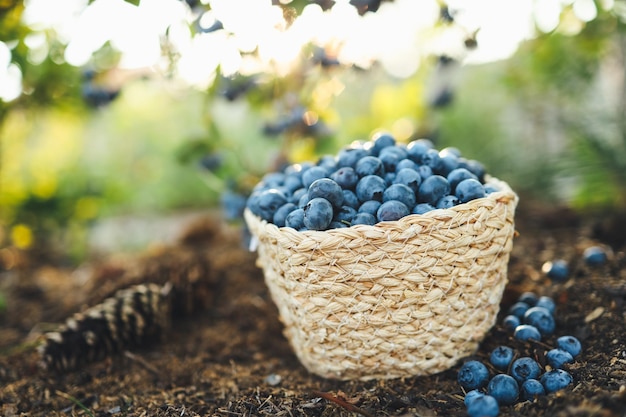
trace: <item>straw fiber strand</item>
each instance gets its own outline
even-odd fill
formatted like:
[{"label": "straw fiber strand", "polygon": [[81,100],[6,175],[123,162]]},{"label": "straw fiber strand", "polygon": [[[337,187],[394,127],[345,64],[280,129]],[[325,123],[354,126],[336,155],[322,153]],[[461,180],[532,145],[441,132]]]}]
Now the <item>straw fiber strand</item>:
[{"label": "straw fiber strand", "polygon": [[492,178],[488,180],[503,190],[452,208],[436,210],[422,215],[410,215],[393,222],[381,222],[374,226],[361,225],[325,231],[299,231],[289,228],[279,228],[256,217],[247,210],[245,214],[246,222],[257,243],[258,265],[263,269],[266,283],[285,327],[284,332],[298,358],[309,371],[327,378],[356,379],[390,378],[433,374],[454,366],[458,360],[474,352],[495,321],[507,277],[507,268],[514,230],[514,213],[518,198],[505,182]]}]

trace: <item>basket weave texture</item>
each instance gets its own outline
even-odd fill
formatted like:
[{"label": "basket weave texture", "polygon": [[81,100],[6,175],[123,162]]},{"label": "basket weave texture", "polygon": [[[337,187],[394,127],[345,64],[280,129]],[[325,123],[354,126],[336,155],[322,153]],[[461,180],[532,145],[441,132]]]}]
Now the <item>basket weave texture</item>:
[{"label": "basket weave texture", "polygon": [[266,223],[246,209],[245,219],[256,244],[258,266],[263,269],[265,280],[284,327],[284,333],[301,363],[311,372],[326,378],[349,380],[383,379],[433,374],[451,368],[462,358],[472,354],[495,322],[507,278],[507,269],[514,232],[514,214],[519,198],[504,181],[488,178],[501,190],[479,199],[447,209],[438,209],[422,215],[410,215],[393,222],[381,222],[374,226],[362,225],[324,231],[298,231]]}]

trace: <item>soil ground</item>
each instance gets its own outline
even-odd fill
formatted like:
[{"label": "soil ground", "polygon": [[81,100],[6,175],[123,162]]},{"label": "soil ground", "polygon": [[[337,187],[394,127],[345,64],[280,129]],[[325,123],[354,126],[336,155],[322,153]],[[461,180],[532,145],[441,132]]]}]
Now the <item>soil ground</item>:
[{"label": "soil ground", "polygon": [[[465,415],[463,392],[456,380],[458,366],[433,376],[369,381],[330,381],[308,373],[293,354],[282,332],[282,326],[255,262],[255,255],[244,248],[238,228],[221,222],[219,214],[207,213],[206,219],[193,221],[184,229],[177,244],[150,248],[139,255],[112,255],[102,259],[94,259],[77,268],[69,267],[42,253],[22,253],[7,249],[0,251],[0,287],[8,302],[0,321],[0,415],[5,416],[334,416],[442,416]],[[527,203],[522,197],[516,218],[517,235],[509,266],[509,282],[502,301],[501,316],[523,290],[551,296],[557,301],[557,335],[571,334],[582,340],[583,352],[568,368],[575,381],[565,389],[534,401],[501,407],[500,416],[626,416],[626,221],[623,216],[582,216],[565,209]],[[41,370],[34,347],[42,332],[53,328],[72,314],[126,286],[151,280],[160,283],[172,281],[187,289],[179,299],[172,327],[161,342],[121,353],[61,374]],[[502,343],[539,358],[554,342],[526,344],[516,341],[499,323],[494,326],[474,356],[486,362],[490,351]],[[562,257],[570,263],[571,277],[566,283],[553,283],[540,271],[544,262]],[[606,245],[611,251],[608,264],[593,269],[582,262],[583,248],[596,244]],[[352,410],[334,400],[342,399],[357,408]]]}]

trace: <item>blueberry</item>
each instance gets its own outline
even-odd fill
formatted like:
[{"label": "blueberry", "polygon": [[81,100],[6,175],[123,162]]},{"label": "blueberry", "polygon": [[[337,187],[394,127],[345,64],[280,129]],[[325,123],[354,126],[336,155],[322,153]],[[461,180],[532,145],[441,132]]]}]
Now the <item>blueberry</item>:
[{"label": "blueberry", "polygon": [[297,230],[301,230],[305,228],[304,219],[304,208],[297,208],[289,213],[285,219],[285,226],[290,227]]},{"label": "blueberry", "polygon": [[342,193],[343,193],[344,200],[343,198],[343,204],[351,207],[355,209],[359,209],[360,203],[356,195],[353,191],[349,190],[343,189]]},{"label": "blueberry", "polygon": [[364,212],[360,212],[355,215],[353,219],[351,224],[354,225],[360,224],[371,225],[375,225],[377,222],[377,218],[373,215],[369,213]]},{"label": "blueberry", "polygon": [[422,203],[415,205],[412,211],[412,214],[423,214],[433,210],[436,210],[436,208],[430,204],[426,203]]},{"label": "blueberry", "polygon": [[500,405],[509,405],[515,403],[519,396],[519,387],[517,381],[509,375],[505,374],[497,374],[489,382],[487,388],[487,394],[495,398]]},{"label": "blueberry", "polygon": [[417,169],[418,165],[413,161],[407,157],[407,158],[400,160],[396,166],[396,172],[399,172],[398,173],[403,169],[408,169],[413,171],[417,171]]},{"label": "blueberry", "polygon": [[309,201],[310,199],[308,191],[307,191],[303,193],[302,193],[298,201],[297,206],[300,208],[304,208]]},{"label": "blueberry", "polygon": [[446,154],[446,153],[439,152],[440,160],[438,171],[439,175],[447,176],[450,172],[458,167],[458,157],[451,153]]},{"label": "blueberry", "polygon": [[443,157],[451,155],[456,157],[457,158],[461,157],[462,153],[461,152],[458,148],[452,146],[448,146],[440,150],[440,156]]},{"label": "blueberry", "polygon": [[336,164],[338,168],[343,167],[350,167],[354,168],[359,160],[365,156],[369,155],[368,151],[362,148],[356,147],[351,147],[340,150],[337,157],[337,164]]},{"label": "blueberry", "polygon": [[489,372],[486,366],[482,362],[475,360],[469,360],[462,365],[458,373],[457,378],[458,383],[467,391],[481,388],[488,384],[489,378]]},{"label": "blueberry", "polygon": [[536,327],[543,336],[548,336],[553,334],[556,326],[554,318],[552,314],[546,308],[539,306],[535,306],[528,309],[524,315],[523,322],[530,325]]},{"label": "blueberry", "polygon": [[333,220],[328,227],[328,229],[334,229],[345,228],[349,227],[349,224],[345,222],[341,221],[337,221]]},{"label": "blueberry", "polygon": [[557,260],[545,262],[542,267],[542,270],[546,275],[550,279],[555,282],[563,282],[567,280],[569,273],[568,265],[566,261],[562,259],[557,259]]},{"label": "blueberry", "polygon": [[308,191],[309,197],[311,200],[317,198],[324,198],[330,202],[334,208],[338,208],[342,206],[344,197],[342,188],[333,180],[329,178],[321,178],[316,180],[309,186]]},{"label": "blueberry", "polygon": [[281,192],[275,189],[270,189],[259,192],[254,208],[250,207],[254,214],[258,215],[262,219],[271,222],[275,212],[278,208],[287,202],[286,196]]},{"label": "blueberry", "polygon": [[386,172],[383,177],[387,185],[390,185],[394,183],[396,177],[396,173],[394,172]]},{"label": "blueberry", "polygon": [[538,295],[533,292],[528,291],[523,293],[518,297],[518,301],[526,303],[529,307],[535,306],[538,300]]},{"label": "blueberry", "polygon": [[324,155],[322,156],[321,156],[316,165],[324,168],[329,172],[335,171],[337,162],[335,157],[332,155]]},{"label": "blueberry", "polygon": [[465,203],[472,200],[485,197],[485,193],[483,185],[477,180],[469,178],[462,181],[456,186],[455,190],[455,194],[458,198],[461,203]]},{"label": "blueberry", "polygon": [[329,177],[336,182],[344,189],[349,190],[353,190],[358,182],[359,178],[354,168],[350,167],[342,167],[335,171]]},{"label": "blueberry", "polygon": [[394,221],[406,216],[410,213],[408,208],[405,204],[400,201],[396,200],[389,200],[382,203],[377,212],[377,216],[378,221]]},{"label": "blueberry", "polygon": [[382,150],[378,156],[382,162],[386,172],[394,172],[397,170],[397,166],[400,161],[407,158],[408,154],[406,150],[398,146],[391,147],[387,147]]},{"label": "blueberry", "polygon": [[522,324],[517,326],[514,331],[514,335],[515,339],[523,341],[531,340],[532,339],[537,341],[541,341],[541,334],[537,328],[531,325],[527,324]]},{"label": "blueberry", "polygon": [[422,182],[427,178],[433,175],[434,175],[432,169],[429,167],[425,165],[419,165],[417,170],[420,175]]},{"label": "blueberry", "polygon": [[552,393],[562,389],[566,387],[573,382],[573,378],[567,371],[560,369],[555,369],[545,373],[541,376],[540,381],[544,388],[547,393]]},{"label": "blueberry", "polygon": [[304,208],[304,225],[311,230],[326,230],[329,226],[333,217],[333,211],[332,204],[324,198],[318,197],[310,200]]},{"label": "blueberry", "polygon": [[402,184],[407,186],[413,191],[414,195],[417,195],[421,181],[422,180],[418,172],[412,169],[408,168],[404,168],[397,171],[396,175],[394,179],[393,183],[398,184]]},{"label": "blueberry", "polygon": [[371,214],[375,217],[378,210],[378,209],[382,203],[379,201],[373,200],[369,200],[364,202],[359,206],[358,211],[360,213],[362,212]]},{"label": "blueberry", "polygon": [[570,363],[574,361],[573,357],[568,351],[558,348],[549,350],[546,354],[546,359],[549,365],[553,368],[562,368],[566,363]]},{"label": "blueberry", "polygon": [[313,166],[302,173],[302,182],[304,187],[308,189],[313,182],[319,179],[323,178],[327,178],[329,174],[325,168],[317,166]]},{"label": "blueberry", "polygon": [[374,200],[382,202],[383,194],[387,186],[385,180],[379,176],[375,175],[367,175],[359,180],[356,187],[356,194],[359,200],[363,202],[370,200]]},{"label": "blueberry", "polygon": [[303,188],[303,184],[301,179],[302,178],[296,175],[286,175],[285,178],[283,185],[285,189],[289,190],[292,193],[297,190]]},{"label": "blueberry", "polygon": [[[481,183],[485,183],[485,178],[486,170],[483,164],[476,160],[471,159],[471,160],[464,161],[464,165],[470,172],[474,174]],[[464,158],[459,158],[459,166],[461,166],[461,162]]]},{"label": "blueberry", "polygon": [[500,189],[500,188],[493,184],[485,184],[484,187],[486,195],[496,192],[502,191]]},{"label": "blueberry", "polygon": [[497,400],[493,397],[489,395],[484,395],[474,399],[467,407],[467,413],[469,417],[494,417],[498,416],[499,412],[499,408]]},{"label": "blueberry", "polygon": [[297,205],[299,205],[300,198],[305,194],[307,194],[307,190],[304,188],[299,188],[293,192],[291,196],[288,197],[288,201]]},{"label": "blueberry", "polygon": [[598,246],[590,246],[585,249],[583,253],[583,258],[586,264],[590,266],[598,266],[604,264],[607,260],[607,253],[602,247]]},{"label": "blueberry", "polygon": [[503,326],[507,329],[511,331],[514,331],[521,323],[520,318],[514,315],[508,315],[504,317],[503,322]]},{"label": "blueberry", "polygon": [[267,173],[262,177],[261,182],[265,184],[266,188],[276,188],[283,185],[286,175],[280,172],[271,172]]},{"label": "blueberry", "polygon": [[570,353],[574,358],[578,356],[582,351],[582,347],[580,341],[576,337],[567,335],[557,338],[556,342],[558,348],[566,351]]},{"label": "blueberry", "polygon": [[534,306],[538,307],[542,307],[546,309],[550,312],[553,316],[556,310],[556,305],[554,301],[551,297],[547,296],[541,296],[537,301],[536,305]]},{"label": "blueberry", "polygon": [[395,138],[390,134],[386,132],[380,132],[373,135],[371,139],[372,145],[372,155],[379,155],[382,150],[388,147],[395,146],[396,142]]},{"label": "blueberry", "polygon": [[532,401],[539,396],[545,395],[545,390],[542,384],[536,379],[527,379],[521,384],[520,391],[520,399],[523,401]]},{"label": "blueberry", "polygon": [[441,161],[441,157],[439,156],[439,152],[435,149],[428,149],[422,157],[422,164],[430,167],[434,173],[438,173],[440,170]]},{"label": "blueberry", "polygon": [[284,227],[286,219],[288,214],[297,209],[296,205],[288,202],[279,207],[274,214],[272,222],[279,227]]},{"label": "blueberry", "polygon": [[485,394],[477,389],[473,389],[475,390],[471,390],[466,393],[464,399],[464,403],[466,407],[472,402],[476,399],[485,395]]},{"label": "blueberry", "polygon": [[220,196],[220,201],[224,216],[226,220],[236,220],[241,218],[247,203],[247,197],[242,194],[229,190],[225,190]]},{"label": "blueberry", "polygon": [[445,177],[437,175],[432,175],[424,180],[421,184],[418,191],[418,201],[428,203],[434,206],[440,198],[450,193],[450,185]]},{"label": "blueberry", "polygon": [[510,370],[510,374],[519,384],[526,380],[536,378],[541,374],[541,369],[539,365],[533,358],[527,357],[522,357],[515,360],[512,365]]},{"label": "blueberry", "polygon": [[356,216],[357,212],[354,208],[347,206],[343,206],[336,210],[333,217],[333,221],[341,222],[349,224],[353,223],[352,222],[354,217]]},{"label": "blueberry", "polygon": [[519,301],[515,303],[509,308],[508,313],[517,317],[521,319],[523,318],[526,312],[530,307],[527,303],[520,301]]},{"label": "blueberry", "polygon": [[365,156],[356,162],[355,170],[357,174],[360,178],[371,175],[375,175],[381,177],[385,174],[385,171],[383,163],[378,157],[372,156]]},{"label": "blueberry", "polygon": [[439,209],[446,209],[451,208],[459,204],[460,202],[458,198],[456,196],[452,195],[446,195],[439,199],[436,204],[436,208]]},{"label": "blueberry", "polygon": [[417,164],[422,164],[422,159],[424,155],[429,149],[433,149],[434,145],[430,140],[424,139],[417,139],[407,144],[407,149],[408,157]]},{"label": "blueberry", "polygon": [[458,184],[462,181],[468,179],[473,179],[477,180],[478,178],[467,169],[465,168],[456,168],[449,173],[446,177],[451,187],[451,191],[455,191]]},{"label": "blueberry", "polygon": [[383,202],[394,200],[400,201],[407,207],[413,207],[416,203],[416,199],[415,194],[411,188],[406,185],[402,184],[392,184],[384,190],[383,195]]},{"label": "blueberry", "polygon": [[514,354],[513,349],[507,346],[498,346],[491,352],[490,357],[490,363],[497,369],[503,371],[507,369],[513,358]]}]

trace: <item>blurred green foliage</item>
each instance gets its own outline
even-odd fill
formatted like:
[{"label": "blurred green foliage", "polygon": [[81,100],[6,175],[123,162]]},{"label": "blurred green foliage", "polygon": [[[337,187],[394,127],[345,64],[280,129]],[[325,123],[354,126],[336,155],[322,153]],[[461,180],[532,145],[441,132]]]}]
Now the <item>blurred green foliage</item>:
[{"label": "blurred green foliage", "polygon": [[[395,79],[376,66],[366,70],[314,62],[315,48],[304,49],[299,69],[285,76],[272,75],[219,77],[206,91],[182,88],[164,79],[124,73],[115,69],[116,53],[108,44],[93,57],[96,82],[121,84],[119,95],[107,105],[93,107],[84,101],[85,69],[72,67],[61,59],[64,47],[51,32],[46,32],[50,51],[44,60],[33,65],[24,39],[32,32],[21,23],[22,4],[1,10],[0,39],[14,40],[13,59],[23,73],[24,94],[15,101],[0,104],[0,244],[26,248],[60,243],[75,261],[87,255],[89,226],[100,219],[126,213],[142,214],[218,207],[220,194],[229,188],[246,194],[264,173],[288,162],[311,161],[324,154],[332,154],[353,140],[366,139],[377,129],[390,130],[401,142],[429,136],[439,147],[456,146],[468,157],[482,161],[491,172],[528,197],[563,202],[581,209],[598,208],[626,208],[626,130],[624,93],[606,100],[603,82],[624,86],[626,40],[623,20],[613,11],[603,11],[573,35],[562,28],[525,42],[510,60],[460,67],[450,104],[436,107],[428,99],[429,89],[440,64],[435,56],[408,79]],[[572,22],[571,9],[564,10],[562,26]],[[296,15],[307,2],[296,1],[291,12]]]}]

